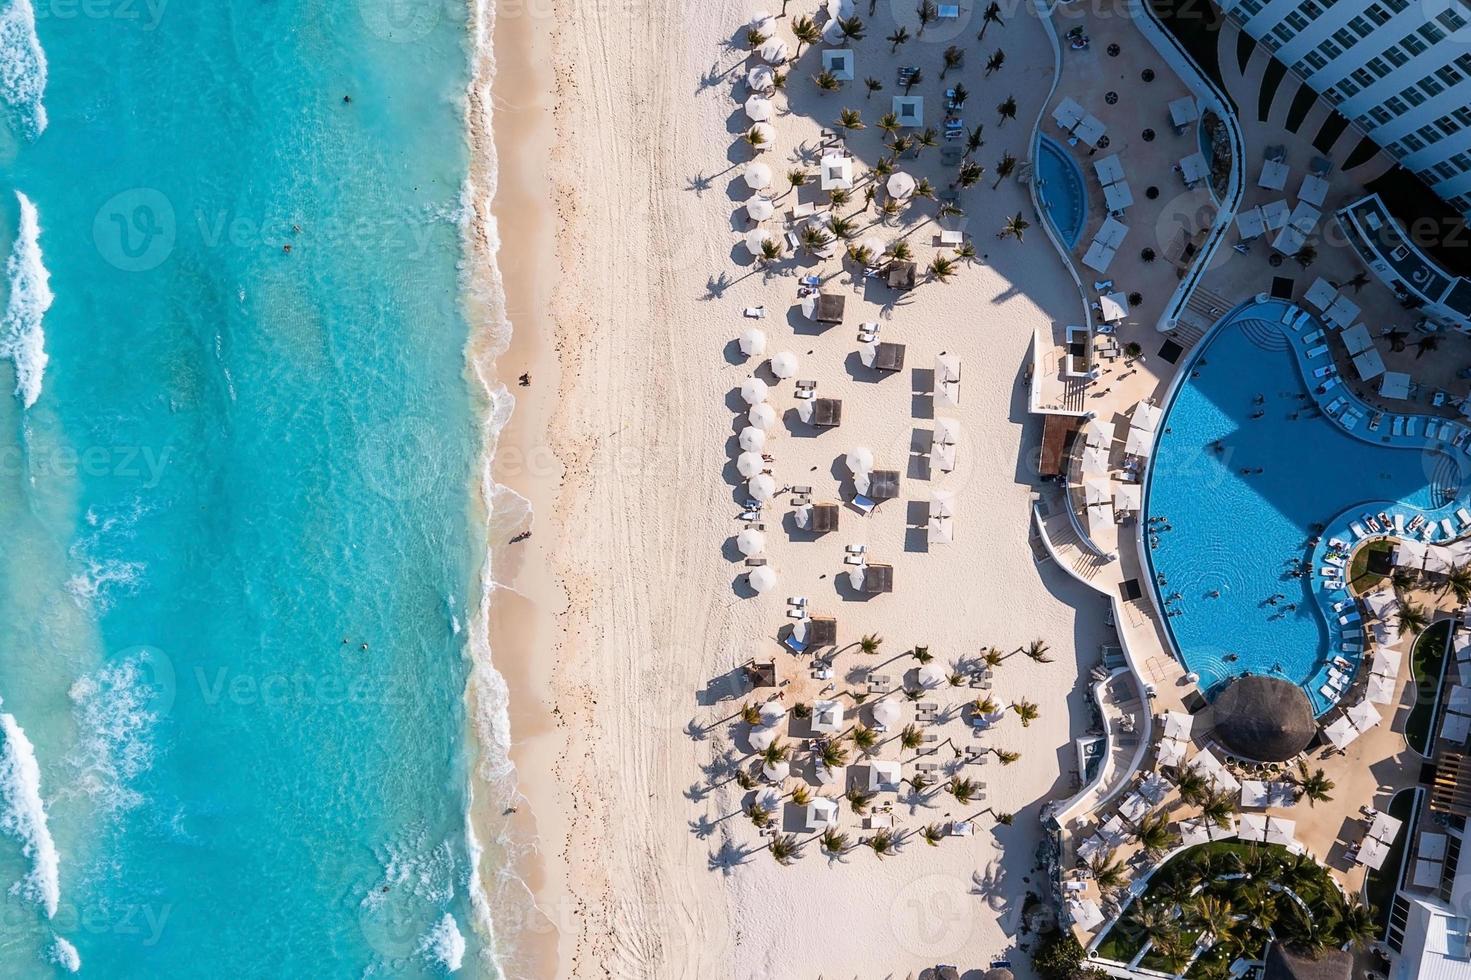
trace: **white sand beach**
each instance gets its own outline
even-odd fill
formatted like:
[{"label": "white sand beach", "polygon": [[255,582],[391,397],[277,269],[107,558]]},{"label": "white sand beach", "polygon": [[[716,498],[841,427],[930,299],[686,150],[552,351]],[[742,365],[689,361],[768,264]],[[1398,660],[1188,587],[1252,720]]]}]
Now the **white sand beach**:
[{"label": "white sand beach", "polygon": [[[1027,137],[1051,85],[1052,56],[1039,23],[1023,12],[976,45],[974,24],[962,30],[976,120],[986,123],[985,179],[962,195],[980,262],[961,264],[950,283],[924,282],[888,309],[870,300],[888,289],[853,286],[840,261],[787,263],[767,275],[744,253],[741,170],[752,150],[738,141],[748,53],[740,41],[755,4],[711,5],[576,5],[530,23],[549,38],[555,85],[551,173],[559,274],[504,259],[516,338],[498,373],[534,375],[503,438],[496,476],[532,500],[537,517],[510,597],[496,608],[495,661],[508,680],[522,803],[515,828],[538,844],[519,864],[557,938],[555,955],[518,941],[515,975],[594,977],[901,975],[942,961],[980,968],[1013,950],[1039,838],[1039,805],[1074,791],[1073,737],[1089,725],[1080,679],[1110,636],[1102,601],[1053,564],[1034,564],[1029,506],[1040,422],[1028,417],[1026,375],[1034,333],[1078,316],[1078,293],[1039,227],[1019,242],[995,236],[1008,214],[1033,216],[1023,184],[989,173],[1004,151],[1025,160]],[[782,677],[805,676],[805,660],[778,649],[787,595],[838,619],[840,645],[874,632],[886,638],[877,662],[926,644],[941,663],[1043,639],[1054,661],[1042,665],[1015,654],[997,669],[992,694],[1002,704],[1031,700],[1041,715],[1026,728],[1010,713],[985,743],[1022,754],[1017,764],[984,768],[990,809],[1016,815],[1011,827],[982,816],[975,835],[929,847],[915,836],[887,859],[862,848],[833,863],[810,845],[790,867],[772,860],[741,810],[745,794],[730,782],[711,790],[712,760],[746,750],[717,681],[748,658],[776,658]],[[775,382],[760,359],[742,360],[734,341],[753,322],[767,331],[770,352],[790,350],[821,396],[843,399],[842,427],[815,436],[780,421],[767,445],[777,485],[812,485],[814,500],[839,500],[844,455],[858,445],[901,474],[900,494],[866,518],[845,506],[838,531],[814,541],[790,532],[781,498],[767,512],[766,557],[781,579],[772,591],[751,598],[733,541],[745,488],[734,469],[740,383],[759,367],[779,415],[794,409],[793,380]],[[821,97],[807,79],[807,56],[788,82],[794,113],[777,115],[769,160],[778,178],[846,105],[875,120],[892,91],[865,102],[861,84]],[[940,480],[911,467],[911,446],[933,428],[927,377],[942,350],[962,361],[957,469]],[[789,312],[800,275],[816,272],[848,300],[844,324],[819,331]],[[894,567],[894,592],[859,601],[835,586],[850,542]],[[905,370],[877,380],[856,362],[858,323],[871,320],[908,349]],[[955,492],[955,542],[927,549],[905,525],[936,487]],[[904,60],[938,77],[945,43],[934,26],[930,39],[906,47]],[[894,13],[883,3],[858,53],[886,51]],[[896,823],[913,829],[959,809],[943,796],[913,816],[896,806]],[[910,235],[921,270],[937,252],[930,223]],[[1007,48],[1006,67],[982,82],[979,63],[994,45]],[[752,848],[744,864],[719,867],[726,840]],[[880,135],[874,129],[851,141],[862,167]],[[1017,118],[999,127],[994,106],[1013,95]],[[497,93],[497,142],[513,99]],[[938,149],[912,169],[941,176]],[[546,928],[527,920],[505,926],[546,938]],[[551,324],[541,320],[541,289],[551,289]],[[741,308],[761,304],[771,316],[745,321]],[[895,89],[889,60],[872,70]],[[842,829],[863,833],[845,804]]]}]

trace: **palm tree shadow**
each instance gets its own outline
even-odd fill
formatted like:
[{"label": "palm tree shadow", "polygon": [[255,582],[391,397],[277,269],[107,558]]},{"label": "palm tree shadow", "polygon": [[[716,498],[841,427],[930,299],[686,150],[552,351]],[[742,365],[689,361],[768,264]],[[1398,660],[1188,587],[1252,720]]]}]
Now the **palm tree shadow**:
[{"label": "palm tree shadow", "polygon": [[689,825],[691,832],[699,839],[704,840],[714,833],[717,828],[717,824],[711,820],[708,814],[703,814],[698,819],[689,821]]},{"label": "palm tree shadow", "polygon": [[708,866],[710,871],[718,871],[728,876],[735,867],[746,863],[750,860],[751,850],[747,845],[726,839],[717,850],[710,853]]}]

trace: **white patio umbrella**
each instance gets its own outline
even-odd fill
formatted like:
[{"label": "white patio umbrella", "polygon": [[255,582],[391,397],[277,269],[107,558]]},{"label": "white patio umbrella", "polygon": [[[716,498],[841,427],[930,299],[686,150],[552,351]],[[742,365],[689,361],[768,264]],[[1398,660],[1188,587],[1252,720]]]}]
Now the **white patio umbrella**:
[{"label": "white patio umbrella", "polygon": [[738,550],[744,555],[748,556],[760,554],[764,551],[765,540],[762,532],[749,528],[741,531],[737,536],[736,542]]},{"label": "white patio umbrella", "polygon": [[763,726],[772,727],[777,725],[786,718],[787,712],[781,701],[769,700],[762,704],[759,710]]},{"label": "white patio umbrella", "polygon": [[857,590],[862,588],[865,578],[863,566],[856,566],[851,569],[848,574],[850,586],[854,589]]},{"label": "white patio umbrella", "polygon": [[749,732],[749,741],[753,749],[758,752],[764,752],[776,739],[778,734],[775,728],[762,726],[754,728]]},{"label": "white patio umbrella", "polygon": [[748,378],[742,383],[740,391],[742,399],[750,406],[765,401],[768,393],[768,387],[765,382],[757,378]]},{"label": "white patio umbrella", "polygon": [[738,440],[740,448],[747,452],[758,452],[765,447],[767,436],[765,430],[753,425],[748,425],[741,430]]},{"label": "white patio umbrella", "polygon": [[772,173],[770,167],[763,163],[754,162],[747,165],[743,174],[744,180],[751,189],[760,190],[769,186],[772,181]]},{"label": "white patio umbrella", "polygon": [[768,122],[755,122],[751,128],[753,152],[759,153],[775,144],[776,133],[774,127]]},{"label": "white patio umbrella", "polygon": [[931,502],[929,506],[929,517],[954,517],[954,492],[943,490],[937,490],[932,492]]},{"label": "white patio umbrella", "polygon": [[873,719],[877,724],[887,728],[897,723],[900,713],[898,705],[890,700],[882,700],[875,704],[872,709]]},{"label": "white patio umbrella", "polygon": [[835,45],[842,43],[844,36],[840,22],[836,19],[832,19],[825,24],[822,33],[823,40],[828,44]]},{"label": "white patio umbrella", "polygon": [[790,776],[790,764],[785,760],[779,760],[772,763],[763,764],[763,774],[766,779],[774,783],[780,783]]},{"label": "white patio umbrella", "polygon": [[748,412],[748,420],[752,426],[765,430],[772,428],[777,423],[777,412],[769,405],[762,402],[752,406]]},{"label": "white patio umbrella", "polygon": [[795,354],[789,351],[782,351],[771,358],[771,368],[774,375],[780,379],[790,378],[796,374],[798,369],[798,360]]},{"label": "white patio umbrella", "polygon": [[772,101],[760,95],[753,95],[747,99],[744,105],[745,114],[754,122],[766,122],[772,117],[774,111]]},{"label": "white patio umbrella", "polygon": [[758,452],[747,451],[740,454],[737,459],[736,465],[738,471],[742,477],[749,478],[761,473],[765,466],[764,460]]},{"label": "white patio umbrella", "polygon": [[752,589],[759,594],[768,591],[777,584],[777,572],[769,566],[760,566],[753,569],[748,576],[749,583]]},{"label": "white patio umbrella", "polygon": [[756,11],[749,22],[751,28],[768,37],[774,36],[777,29],[777,19],[769,13],[764,11]]},{"label": "white patio umbrella", "polygon": [[914,178],[906,173],[899,171],[890,175],[886,184],[886,189],[890,197],[897,199],[903,199],[908,197],[914,192],[916,185]]},{"label": "white patio umbrella", "polygon": [[882,239],[877,236],[868,236],[860,241],[860,246],[868,251],[871,256],[870,264],[875,264],[881,261],[887,247]]},{"label": "white patio umbrella", "polygon": [[770,94],[775,89],[775,78],[773,70],[768,65],[758,65],[748,71],[746,78],[747,86],[751,91]]},{"label": "white patio umbrella", "polygon": [[743,239],[745,246],[752,256],[757,257],[761,256],[764,243],[769,240],[775,240],[774,236],[767,229],[758,227],[746,233]]},{"label": "white patio umbrella", "polygon": [[783,796],[776,788],[768,787],[758,791],[755,801],[756,805],[760,807],[769,813],[774,814],[779,813],[783,805]]},{"label": "white patio umbrella", "polygon": [[748,215],[754,221],[764,221],[772,217],[775,212],[774,203],[768,198],[757,195],[753,195],[744,205]]},{"label": "white patio umbrella", "polygon": [[751,327],[743,331],[739,340],[739,346],[742,353],[748,356],[759,356],[764,353],[766,346],[766,334],[758,328]]},{"label": "white patio umbrella", "polygon": [[850,473],[856,474],[870,472],[873,467],[873,455],[871,450],[865,447],[856,447],[847,454],[845,462]]},{"label": "white patio umbrella", "polygon": [[748,483],[748,488],[752,497],[759,501],[769,501],[773,499],[777,488],[774,480],[770,475],[762,473],[751,477]]},{"label": "white patio umbrella", "polygon": [[771,65],[783,63],[788,59],[789,48],[785,41],[778,38],[771,38],[758,48],[758,53],[762,60]]},{"label": "white patio umbrella", "polygon": [[936,663],[932,662],[920,667],[917,673],[919,683],[926,688],[936,688],[946,681],[946,675],[944,669]]}]

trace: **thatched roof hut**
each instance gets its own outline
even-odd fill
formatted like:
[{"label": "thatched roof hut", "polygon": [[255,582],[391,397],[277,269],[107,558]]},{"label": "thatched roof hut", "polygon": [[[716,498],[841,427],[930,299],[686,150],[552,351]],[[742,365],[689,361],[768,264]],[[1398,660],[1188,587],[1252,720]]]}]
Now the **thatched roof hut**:
[{"label": "thatched roof hut", "polygon": [[1317,731],[1313,709],[1301,687],[1279,678],[1257,675],[1247,675],[1233,680],[1214,701],[1216,733],[1232,753],[1260,763],[1288,761],[1309,746]]},{"label": "thatched roof hut", "polygon": [[810,530],[816,534],[828,533],[838,529],[839,523],[840,508],[838,504],[832,503],[813,504],[810,522]]},{"label": "thatched roof hut", "polygon": [[1315,958],[1287,949],[1275,941],[1270,948],[1266,959],[1263,980],[1352,980],[1354,956],[1346,950],[1328,949]]}]

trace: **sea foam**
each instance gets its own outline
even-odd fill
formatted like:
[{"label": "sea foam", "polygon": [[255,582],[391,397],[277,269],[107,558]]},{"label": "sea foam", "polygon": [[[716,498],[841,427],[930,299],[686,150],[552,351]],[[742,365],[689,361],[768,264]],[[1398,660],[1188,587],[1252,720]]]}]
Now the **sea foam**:
[{"label": "sea foam", "polygon": [[418,949],[430,962],[440,967],[447,973],[457,972],[461,968],[466,950],[466,942],[453,915],[446,912],[442,917],[422,938]]},{"label": "sea foam", "polygon": [[65,938],[57,936],[49,948],[47,954],[49,960],[69,972],[74,973],[79,972],[81,965],[81,958],[74,945]]},{"label": "sea foam", "polygon": [[75,782],[107,811],[126,811],[138,805],[143,798],[132,786],[133,781],[151,768],[154,756],[153,731],[157,716],[153,708],[155,692],[141,663],[139,654],[107,665],[74,681],[69,693],[78,723],[79,740],[69,761],[77,772]]},{"label": "sea foam", "polygon": [[0,330],[0,356],[13,361],[16,375],[16,392],[28,409],[40,396],[44,372],[48,358],[44,348],[43,318],[54,298],[49,286],[49,273],[43,262],[39,243],[40,231],[37,209],[23,193],[17,192],[20,210],[19,228],[5,267],[9,293]]},{"label": "sea foam", "polygon": [[32,870],[12,890],[42,905],[48,917],[55,915],[60,899],[59,856],[48,827],[47,816],[41,793],[40,768],[32,745],[22,728],[11,713],[0,713],[0,798],[3,804],[0,814],[0,830],[16,839],[32,863]]},{"label": "sea foam", "polygon": [[47,121],[43,98],[47,80],[47,62],[37,33],[33,5],[27,0],[0,0],[0,98],[22,135],[33,139],[46,129]]}]

